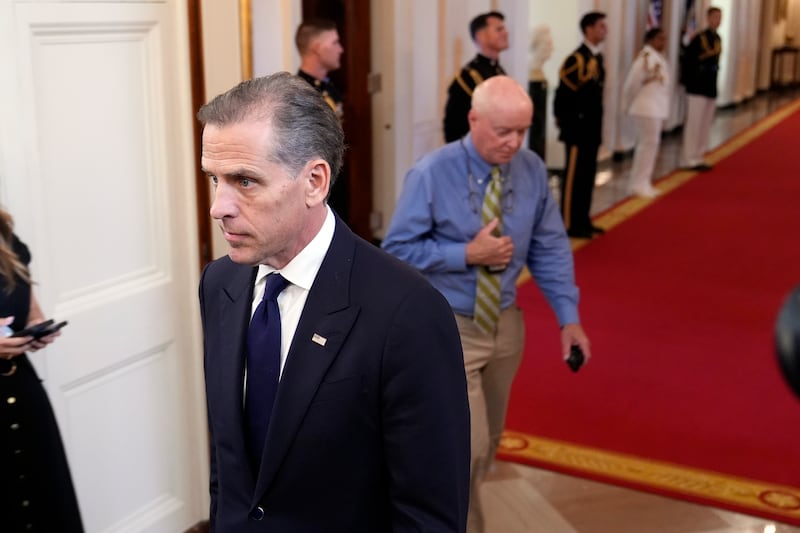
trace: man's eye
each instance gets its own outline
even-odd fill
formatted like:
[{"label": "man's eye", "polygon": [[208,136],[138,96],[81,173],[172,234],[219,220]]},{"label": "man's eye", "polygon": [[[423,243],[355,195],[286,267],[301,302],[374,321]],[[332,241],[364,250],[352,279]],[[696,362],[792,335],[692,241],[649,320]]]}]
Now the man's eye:
[{"label": "man's eye", "polygon": [[248,187],[251,185],[251,181],[247,178],[241,178],[239,181],[242,187]]},{"label": "man's eye", "polygon": [[209,177],[213,185],[217,185],[218,184],[218,180],[217,176],[211,175]]}]

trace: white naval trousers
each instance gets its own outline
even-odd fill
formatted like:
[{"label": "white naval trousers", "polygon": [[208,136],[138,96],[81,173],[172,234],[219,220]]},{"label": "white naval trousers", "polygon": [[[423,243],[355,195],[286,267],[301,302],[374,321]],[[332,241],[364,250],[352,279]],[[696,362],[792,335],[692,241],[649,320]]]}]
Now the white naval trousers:
[{"label": "white naval trousers", "polygon": [[683,128],[683,143],[682,166],[689,167],[700,165],[705,163],[703,156],[708,149],[710,129],[714,116],[716,106],[714,98],[691,94],[687,94],[687,105],[686,118]]},{"label": "white naval trousers", "polygon": [[653,189],[651,182],[653,171],[661,140],[661,130],[663,119],[659,118],[634,115],[633,118],[637,134],[637,138],[630,176],[630,192],[642,195],[648,195]]}]

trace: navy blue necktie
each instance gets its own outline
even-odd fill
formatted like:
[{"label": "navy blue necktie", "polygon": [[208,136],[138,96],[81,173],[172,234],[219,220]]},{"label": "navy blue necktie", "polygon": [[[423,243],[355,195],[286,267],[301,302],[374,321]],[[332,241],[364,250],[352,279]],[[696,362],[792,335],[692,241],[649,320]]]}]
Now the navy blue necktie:
[{"label": "navy blue necktie", "polygon": [[267,275],[264,295],[251,320],[248,332],[247,375],[245,401],[245,412],[250,443],[250,450],[256,470],[258,469],[266,438],[279,381],[280,371],[281,325],[277,297],[290,282],[277,273]]}]

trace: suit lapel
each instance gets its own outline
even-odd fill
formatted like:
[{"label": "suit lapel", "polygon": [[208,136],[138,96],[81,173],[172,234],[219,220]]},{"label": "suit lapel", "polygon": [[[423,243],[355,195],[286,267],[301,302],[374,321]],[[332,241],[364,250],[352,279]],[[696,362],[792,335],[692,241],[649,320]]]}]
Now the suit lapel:
[{"label": "suit lapel", "polygon": [[[220,306],[218,339],[221,344],[218,381],[222,384],[219,388],[221,398],[222,411],[230,422],[229,426],[231,430],[227,436],[234,447],[234,456],[248,458],[245,434],[245,426],[243,412],[243,403],[244,377],[247,330],[249,324],[253,286],[258,268],[248,267],[240,267],[224,283],[220,297]],[[254,478],[250,477],[249,486],[254,486]],[[247,467],[247,471],[252,473],[252,469]]]},{"label": "suit lapel", "polygon": [[359,309],[349,304],[350,276],[356,240],[351,231],[337,218],[336,227],[331,245],[311,288],[290,348],[275,402],[252,504],[254,508],[271,483],[292,443],[302,420],[320,384],[337,355],[358,315]]}]

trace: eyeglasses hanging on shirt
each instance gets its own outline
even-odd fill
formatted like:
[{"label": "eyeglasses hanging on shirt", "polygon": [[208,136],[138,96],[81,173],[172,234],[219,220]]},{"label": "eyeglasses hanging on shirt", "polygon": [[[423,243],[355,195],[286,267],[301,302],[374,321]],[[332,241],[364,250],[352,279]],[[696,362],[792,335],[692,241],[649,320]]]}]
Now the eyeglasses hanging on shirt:
[{"label": "eyeglasses hanging on shirt", "polygon": [[[465,155],[468,174],[469,192],[469,200],[473,213],[477,214],[481,211],[483,198],[479,193],[476,186],[482,186],[492,177],[488,174],[482,178],[476,179],[472,171],[469,153],[465,147],[463,137],[460,142]],[[512,178],[510,172],[506,175],[502,175],[500,179],[502,184],[501,201],[501,206],[504,213],[512,213],[514,205],[514,199]]]}]

